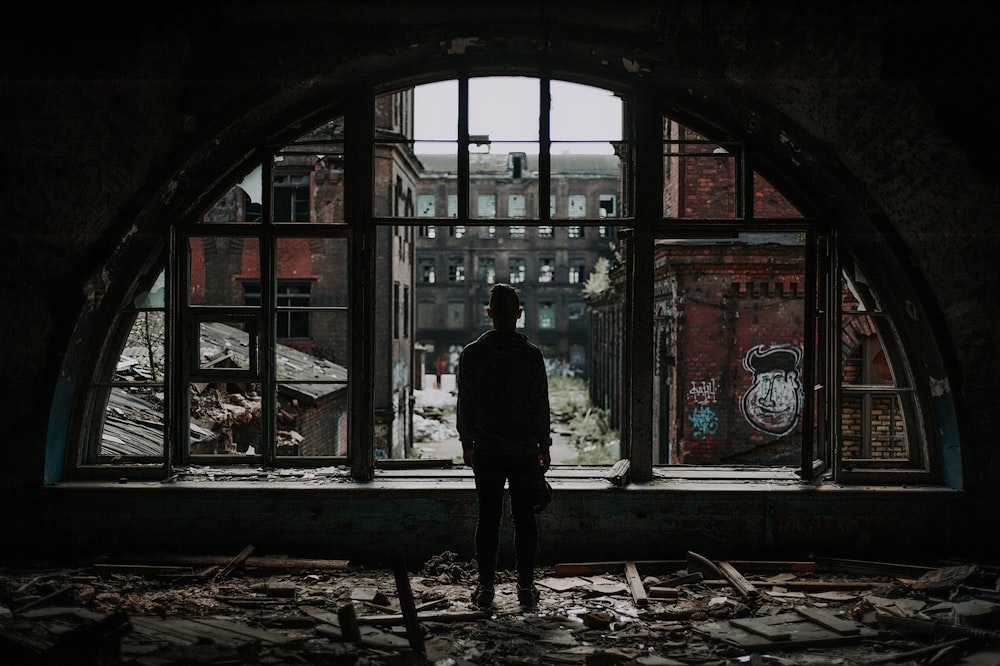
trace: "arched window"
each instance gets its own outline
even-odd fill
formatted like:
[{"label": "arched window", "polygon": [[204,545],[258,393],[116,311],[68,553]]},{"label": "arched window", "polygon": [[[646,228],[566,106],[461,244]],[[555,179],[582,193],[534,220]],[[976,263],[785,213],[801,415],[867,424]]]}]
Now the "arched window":
[{"label": "arched window", "polygon": [[915,383],[896,305],[889,304],[838,233],[838,221],[789,199],[765,177],[746,138],[695,125],[648,91],[602,88],[538,76],[474,76],[370,91],[305,132],[293,131],[276,143],[259,145],[236,179],[208,192],[197,218],[176,221],[164,249],[139,272],[90,361],[93,376],[75,409],[67,474],[161,475],[180,466],[337,467],[360,479],[370,479],[382,461],[405,460],[415,447],[413,400],[430,376],[441,390],[452,380],[460,348],[483,329],[481,309],[494,280],[518,282],[526,307],[520,326],[544,349],[552,376],[581,380],[591,412],[601,417],[603,441],[587,441],[582,422],[567,422],[578,456],[560,462],[578,466],[627,459],[632,477],[640,480],[710,466],[811,480],[826,472],[838,481],[940,480],[927,397]]}]

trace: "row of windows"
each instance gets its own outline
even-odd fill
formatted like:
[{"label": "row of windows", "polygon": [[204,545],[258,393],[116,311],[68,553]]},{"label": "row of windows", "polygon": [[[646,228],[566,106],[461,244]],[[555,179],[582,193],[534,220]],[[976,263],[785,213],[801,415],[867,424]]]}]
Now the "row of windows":
[{"label": "row of windows", "polygon": [[[536,306],[529,311],[526,309],[516,323],[517,329],[555,330],[560,323],[559,307],[557,303],[543,300],[538,302]],[[445,305],[445,328],[456,330],[467,329],[471,326],[468,318],[468,304],[464,301],[450,301]],[[417,303],[417,327],[429,330],[439,327],[437,304],[430,300],[423,300]],[[564,316],[567,322],[583,322],[587,306],[581,301],[574,301],[566,304]],[[484,302],[477,307],[478,317],[476,321],[470,322],[472,326],[489,327],[491,322],[487,314],[488,303]]]},{"label": "row of windows", "polygon": [[[504,217],[513,218],[528,217],[533,212],[529,210],[529,200],[525,194],[508,194],[506,198],[506,211],[498,211],[498,195],[492,194],[476,194],[475,217],[482,218]],[[565,218],[588,218],[588,196],[584,194],[571,194],[565,198]],[[417,217],[440,217],[436,194],[419,194],[417,198]],[[617,195],[612,194],[598,194],[597,199],[597,217],[602,218],[618,217]],[[449,194],[446,198],[446,216],[452,218],[458,216],[458,198],[456,194]],[[557,195],[549,195],[549,216],[554,218],[558,216]]]},{"label": "row of windows", "polygon": [[[570,239],[583,239],[587,237],[587,231],[585,227],[578,225],[570,225],[565,228],[565,238]],[[556,235],[556,227],[549,225],[533,227],[534,236],[540,239],[554,239]],[[528,228],[523,225],[512,225],[507,227],[506,236],[511,239],[524,239],[528,237]],[[496,225],[479,226],[477,232],[478,238],[487,239],[499,238],[500,234]],[[463,225],[455,225],[447,227],[450,238],[460,239],[465,237],[469,230]],[[420,226],[419,233],[421,238],[433,239],[438,237],[438,227],[431,225]],[[611,234],[611,228],[607,226],[597,226],[596,233],[598,238],[609,238]]]},{"label": "row of windows", "polygon": [[[554,257],[538,256],[534,276],[538,283],[557,283],[560,272]],[[527,260],[522,258],[512,258],[508,260],[506,283],[519,284],[528,282]],[[496,259],[488,257],[479,257],[475,260],[478,265],[478,281],[488,284],[495,284],[498,280]],[[438,267],[436,258],[420,258],[418,262],[417,274],[419,282],[426,284],[437,283]],[[579,284],[584,281],[587,268],[585,259],[570,259],[564,275],[564,282],[570,284]],[[467,278],[465,258],[454,257],[447,260],[447,282],[464,282]]]}]

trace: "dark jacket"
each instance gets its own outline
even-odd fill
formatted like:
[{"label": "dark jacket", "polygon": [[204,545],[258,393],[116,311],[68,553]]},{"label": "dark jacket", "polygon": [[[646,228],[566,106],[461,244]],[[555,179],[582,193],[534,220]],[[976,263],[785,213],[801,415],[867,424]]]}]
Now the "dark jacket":
[{"label": "dark jacket", "polygon": [[517,454],[548,453],[551,443],[547,379],[541,350],[519,332],[494,330],[487,332],[465,347],[460,357],[458,372],[457,428],[464,449],[473,447],[476,454]]}]

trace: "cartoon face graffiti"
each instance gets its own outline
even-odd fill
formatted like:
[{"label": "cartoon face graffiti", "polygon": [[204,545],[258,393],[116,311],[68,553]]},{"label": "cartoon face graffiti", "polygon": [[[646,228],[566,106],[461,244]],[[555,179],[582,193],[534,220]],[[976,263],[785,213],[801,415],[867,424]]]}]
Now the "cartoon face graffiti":
[{"label": "cartoon face graffiti", "polygon": [[763,345],[757,345],[746,352],[743,363],[745,369],[753,374],[753,383],[743,396],[740,406],[745,419],[756,429],[774,436],[782,436],[792,431],[798,423],[803,401],[803,393],[800,374],[801,349],[790,345],[781,345],[765,350]]}]

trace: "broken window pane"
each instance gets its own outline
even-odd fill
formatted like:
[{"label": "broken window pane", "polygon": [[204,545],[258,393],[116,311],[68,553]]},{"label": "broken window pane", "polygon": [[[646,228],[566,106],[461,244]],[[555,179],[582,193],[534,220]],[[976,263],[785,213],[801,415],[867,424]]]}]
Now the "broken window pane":
[{"label": "broken window pane", "polygon": [[729,238],[659,240],[655,246],[654,309],[654,464],[799,465],[801,458],[802,435],[800,425],[804,395],[802,383],[805,293],[805,244],[801,233],[741,233]]},{"label": "broken window pane", "polygon": [[306,223],[343,224],[345,220],[344,195],[344,117],[337,117],[304,134],[275,154],[272,196],[273,221],[277,223]]},{"label": "broken window pane", "polygon": [[738,209],[737,170],[738,145],[714,142],[673,120],[664,118],[664,216],[680,218],[736,218]]}]

